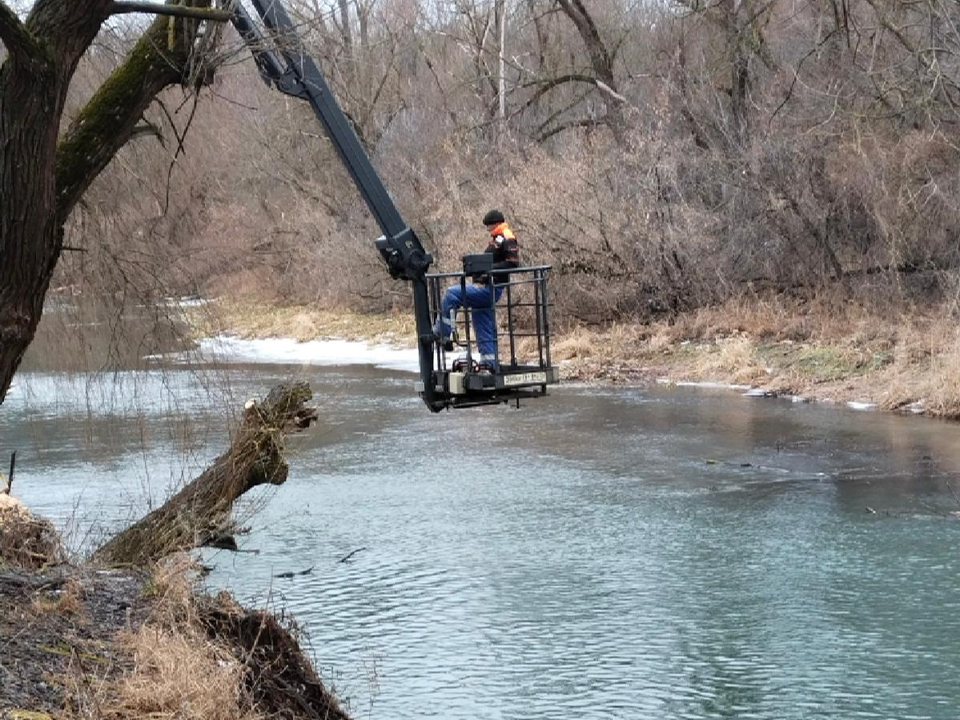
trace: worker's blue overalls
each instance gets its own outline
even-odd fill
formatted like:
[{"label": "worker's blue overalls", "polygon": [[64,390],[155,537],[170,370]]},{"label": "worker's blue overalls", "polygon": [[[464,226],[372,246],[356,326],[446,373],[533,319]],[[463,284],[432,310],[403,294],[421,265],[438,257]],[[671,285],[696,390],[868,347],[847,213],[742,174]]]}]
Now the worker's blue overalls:
[{"label": "worker's blue overalls", "polygon": [[496,369],[498,364],[496,330],[494,306],[504,291],[504,285],[491,285],[468,284],[464,286],[456,285],[447,289],[442,300],[441,316],[436,331],[443,339],[449,338],[455,327],[457,310],[463,307],[472,308],[473,325],[480,354],[480,361]]}]

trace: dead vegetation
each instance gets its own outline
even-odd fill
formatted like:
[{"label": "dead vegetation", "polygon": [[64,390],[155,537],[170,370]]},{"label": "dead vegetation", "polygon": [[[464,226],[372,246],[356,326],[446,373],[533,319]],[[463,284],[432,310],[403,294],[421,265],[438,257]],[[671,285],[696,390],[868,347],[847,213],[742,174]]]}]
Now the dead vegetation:
[{"label": "dead vegetation", "polygon": [[[493,205],[502,208],[516,227],[526,261],[554,264],[552,326],[567,333],[557,346],[582,377],[643,378],[666,355],[656,350],[684,343],[677,359],[699,357],[684,373],[804,389],[810,383],[858,394],[857,378],[883,370],[884,406],[901,407],[921,398],[929,413],[956,415],[949,321],[960,295],[958,147],[949,129],[957,122],[957,13],[943,3],[833,4],[671,2],[659,4],[538,0],[522,3],[449,3],[349,2],[333,24],[319,5],[289,0],[304,41],[326,73],[401,210],[445,270],[486,242],[478,218]],[[139,134],[96,180],[68,221],[65,254],[53,284],[70,297],[110,297],[112,316],[70,319],[73,325],[113,326],[131,305],[150,307],[160,295],[218,297],[228,321],[204,318],[202,328],[259,336],[371,338],[391,342],[408,338],[409,290],[388,280],[370,243],[379,233],[308,109],[263,87],[241,44],[227,36],[223,50],[231,60],[197,96],[169,90],[143,115],[155,132]],[[69,116],[129,49],[138,29],[121,27],[101,41],[112,51],[83,58],[70,99]],[[176,325],[159,316],[146,335],[161,337]],[[642,347],[640,363],[623,349]],[[155,348],[135,337],[141,355]],[[575,344],[609,344],[580,352]]]},{"label": "dead vegetation", "polygon": [[341,339],[407,345],[415,335],[415,325],[412,313],[381,314],[356,312],[348,309],[337,310],[309,305],[290,305],[282,306],[235,302],[225,300],[191,313],[194,334],[202,337],[225,334],[248,338],[279,337],[292,338],[300,342],[318,339]]},{"label": "dead vegetation", "polygon": [[[960,418],[960,334],[951,303],[924,308],[903,308],[895,298],[869,307],[838,292],[823,292],[813,299],[769,292],[742,294],[725,302],[654,321],[569,325],[554,335],[552,355],[567,380],[627,382],[646,382],[659,378],[755,385],[774,393],[842,401],[867,401],[892,410],[908,410],[937,417]],[[298,341],[339,338],[410,345],[410,317],[366,315],[315,309],[309,306],[267,307],[217,303],[205,309],[206,320],[201,332],[225,332],[248,337],[295,337]],[[519,357],[536,350],[529,340],[518,343]]]},{"label": "dead vegetation", "polygon": [[[499,11],[500,3],[391,3],[379,0],[346,5],[334,24],[318,5],[289,0],[304,40],[330,81],[400,207],[444,270],[456,267],[461,254],[485,243],[478,218],[491,206],[501,206],[518,230],[525,260],[553,263],[557,325],[651,322],[737,301],[755,290],[816,298],[839,295],[871,308],[881,299],[902,311],[955,299],[960,263],[955,240],[960,221],[960,154],[949,129],[956,122],[958,78],[956,12],[942,3],[832,4],[673,2],[659,4],[533,0]],[[56,282],[89,293],[114,293],[121,287],[222,298],[248,307],[265,304],[382,313],[409,311],[408,288],[388,281],[370,244],[379,233],[308,109],[263,87],[240,44],[230,38],[223,49],[232,59],[196,103],[172,90],[145,114],[157,132],[139,136],[95,182],[69,222],[67,242],[86,251],[64,256]],[[268,320],[289,336],[303,338],[325,332],[325,321],[300,313]],[[84,59],[73,103],[113,68],[112,53]],[[104,41],[120,56],[129,42],[120,31]]]},{"label": "dead vegetation", "polygon": [[123,674],[112,688],[100,696],[83,697],[81,688],[76,688],[73,701],[78,707],[75,717],[114,719],[142,717],[169,718],[175,717],[217,720],[253,720],[262,716],[251,709],[243,699],[242,684],[243,667],[225,647],[220,647],[200,637],[194,629],[173,631],[154,625],[146,625],[133,634],[122,635],[118,641],[129,657],[131,670]]},{"label": "dead vegetation", "polygon": [[244,667],[227,645],[208,638],[199,622],[194,605],[193,581],[196,577],[196,567],[186,555],[173,555],[159,565],[153,573],[139,584],[136,602],[144,606],[137,621],[128,622],[106,641],[114,651],[112,663],[87,668],[72,666],[62,676],[65,716],[78,720],[119,720],[138,717],[254,720],[263,716],[254,709],[243,687]]},{"label": "dead vegetation", "polygon": [[[317,418],[315,410],[306,404],[313,396],[306,383],[276,386],[262,401],[248,400],[229,449],[196,479],[151,513],[98,548],[89,564],[67,565],[52,524],[34,517],[8,494],[0,494],[0,671],[0,718],[47,717],[51,714],[70,720],[121,720],[137,718],[252,720],[263,718],[347,719],[334,696],[328,691],[300,647],[295,632],[266,611],[244,609],[224,592],[212,598],[197,593],[198,566],[184,551],[212,543],[227,547],[234,529],[231,512],[235,499],[261,483],[284,483],[289,469],[283,454],[286,434],[304,429]],[[124,565],[124,570],[104,570],[104,565]]]},{"label": "dead vegetation", "polygon": [[267,612],[245,610],[225,594],[210,598],[196,594],[197,565],[184,554],[170,557],[148,574],[65,566],[32,573],[19,568],[0,572],[0,667],[5,677],[0,698],[0,718],[62,718],[66,720],[130,720],[144,718],[179,720],[259,720],[269,718],[343,719],[347,716],[316,674],[292,633]]},{"label": "dead vegetation", "polygon": [[0,492],[0,570],[7,566],[37,569],[60,561],[65,557],[60,539],[53,526],[48,520],[35,516],[13,496],[4,492]]},{"label": "dead vegetation", "polygon": [[710,381],[753,385],[777,394],[800,395],[813,399],[872,402],[886,409],[903,410],[952,419],[960,419],[960,333],[950,306],[889,313],[868,310],[858,303],[802,302],[780,297],[762,299],[754,297],[688,313],[673,320],[644,324],[618,324],[599,329],[577,328],[558,339],[553,352],[570,379],[650,380],[659,377],[680,380]]},{"label": "dead vegetation", "polygon": [[67,703],[75,720],[120,720],[145,717],[193,720],[265,720],[269,718],[292,718],[342,720],[348,718],[314,671],[289,628],[282,626],[269,612],[245,610],[224,592],[214,597],[196,595],[194,585],[199,567],[185,554],[177,554],[164,559],[142,589],[151,607],[140,627],[128,627],[116,635],[115,642],[124,659],[119,672],[114,671],[108,682],[72,681]]}]

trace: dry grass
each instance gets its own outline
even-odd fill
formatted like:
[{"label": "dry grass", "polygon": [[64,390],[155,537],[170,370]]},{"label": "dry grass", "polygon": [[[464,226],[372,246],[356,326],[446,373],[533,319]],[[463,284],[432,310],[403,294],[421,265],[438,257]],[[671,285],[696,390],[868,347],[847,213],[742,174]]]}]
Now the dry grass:
[{"label": "dry grass", "polygon": [[34,516],[17,500],[6,494],[0,494],[0,566],[5,565],[29,569],[37,569],[62,560],[64,556],[64,550],[59,537],[53,526],[48,520]]},{"label": "dry grass", "polygon": [[896,409],[915,403],[920,403],[927,414],[955,419],[960,417],[960,331],[952,318],[944,316],[901,330],[906,339],[897,345],[884,387],[883,407]]},{"label": "dry grass", "polygon": [[69,617],[79,616],[83,609],[81,583],[75,578],[70,578],[53,596],[42,594],[38,594],[33,597],[30,604],[30,613],[35,619],[51,613]]},{"label": "dry grass", "polygon": [[689,373],[696,377],[707,380],[720,380],[736,383],[749,383],[762,382],[766,377],[766,366],[759,354],[755,342],[747,336],[721,339],[694,355]]},{"label": "dry grass", "polygon": [[258,717],[250,708],[242,693],[243,668],[230,652],[211,642],[197,632],[166,628],[161,625],[150,624],[120,638],[121,645],[130,655],[131,667],[113,687],[108,697],[102,698],[97,704],[103,719],[156,718],[211,720],[251,720]]},{"label": "dry grass", "polygon": [[[707,307],[654,323],[614,323],[604,326],[571,325],[553,338],[552,356],[568,380],[636,381],[661,376],[677,379],[753,384],[779,392],[842,400],[871,401],[891,410],[911,406],[938,417],[960,418],[960,336],[952,308],[944,306],[924,309],[879,307],[828,294],[807,301],[780,296],[762,297],[746,294],[715,306]],[[217,304],[215,317],[217,325],[203,324],[199,332],[231,332],[248,337],[341,338],[411,345],[414,335],[413,318],[408,315],[373,316],[303,307],[270,308],[258,305]],[[530,341],[518,344],[519,358],[535,355],[535,346]]]},{"label": "dry grass", "polygon": [[198,566],[187,554],[176,554],[158,565],[144,590],[154,601],[149,619],[138,627],[121,632],[114,641],[118,663],[97,675],[91,675],[89,667],[75,667],[64,681],[75,720],[129,720],[135,718],[190,720],[254,720],[261,717],[255,710],[244,688],[245,669],[227,647],[211,640],[196,618],[193,603],[193,588]]},{"label": "dry grass", "polygon": [[176,617],[190,614],[196,581],[201,568],[195,559],[185,552],[177,552],[167,556],[156,565],[146,587],[145,592],[159,599],[154,612],[155,617],[165,617],[168,622]]},{"label": "dry grass", "polygon": [[[782,295],[762,296],[743,294],[718,305],[701,308],[679,316],[670,325],[672,337],[679,340],[698,340],[715,341],[720,338],[744,335],[759,342],[768,341],[819,342],[845,339],[855,341],[859,344],[890,344],[897,324],[890,325],[891,316],[881,309],[825,293],[812,300],[790,298]],[[896,317],[906,309],[901,308],[892,314]]]},{"label": "dry grass", "polygon": [[302,342],[318,339],[340,339],[409,345],[416,336],[413,313],[401,315],[369,315],[347,310],[336,311],[308,306],[287,306],[275,307],[263,304],[219,302],[211,306],[205,306],[190,314],[196,336],[231,334],[246,338],[287,337]]},{"label": "dry grass", "polygon": [[715,307],[702,309],[662,322],[646,325],[616,325],[599,329],[575,327],[554,340],[554,358],[561,362],[566,376],[579,379],[621,377],[623,372],[610,373],[608,368],[629,365],[643,370],[643,377],[660,376],[676,379],[751,384],[779,392],[843,401],[870,401],[890,410],[907,407],[937,417],[960,418],[960,332],[951,307],[934,307],[921,312],[907,308],[897,312],[827,297],[803,303],[782,298],[764,299],[744,297]]}]

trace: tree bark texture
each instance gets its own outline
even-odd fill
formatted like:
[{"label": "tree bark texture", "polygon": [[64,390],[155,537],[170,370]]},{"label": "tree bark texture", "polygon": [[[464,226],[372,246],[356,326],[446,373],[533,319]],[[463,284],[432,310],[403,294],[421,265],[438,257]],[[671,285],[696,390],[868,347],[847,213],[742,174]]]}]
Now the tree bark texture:
[{"label": "tree bark texture", "polygon": [[[183,80],[196,38],[197,24],[195,20],[160,17],[154,21],[129,54],[122,65],[114,71],[74,119],[58,146],[56,172],[58,212],[61,223],[65,222],[77,202],[93,181],[129,139],[145,111],[160,91]],[[196,7],[210,7],[210,0],[199,0],[191,4]],[[172,45],[170,30],[171,22],[174,28]]]},{"label": "tree bark texture", "polygon": [[253,487],[263,484],[281,485],[287,478],[288,466],[283,456],[285,434],[306,428],[316,417],[315,409],[305,405],[313,396],[306,382],[275,387],[261,403],[249,402],[229,449],[198,477],[171,498],[166,503],[111,539],[94,553],[93,561],[109,565],[148,565],[173,552],[204,546],[230,533],[232,527],[230,515],[234,501]]},{"label": "tree bark texture", "polygon": [[[162,18],[153,23],[133,51],[78,115],[58,146],[58,138],[67,90],[81,56],[91,44],[111,10],[111,0],[39,0],[23,23],[0,0],[0,37],[9,55],[0,68],[0,404],[41,319],[44,298],[63,246],[63,224],[84,191],[130,137],[145,108],[162,88],[181,80],[200,24],[198,20]],[[208,8],[211,0],[194,0],[189,5]],[[175,31],[169,43],[171,22]]]},{"label": "tree bark texture", "polygon": [[0,69],[0,402],[5,395],[14,372],[33,337],[42,312],[43,300],[62,247],[62,226],[57,220],[54,172],[58,132],[68,85],[83,51],[89,46],[107,15],[109,0],[38,0],[25,23],[20,24],[4,5],[4,40],[9,55]]}]

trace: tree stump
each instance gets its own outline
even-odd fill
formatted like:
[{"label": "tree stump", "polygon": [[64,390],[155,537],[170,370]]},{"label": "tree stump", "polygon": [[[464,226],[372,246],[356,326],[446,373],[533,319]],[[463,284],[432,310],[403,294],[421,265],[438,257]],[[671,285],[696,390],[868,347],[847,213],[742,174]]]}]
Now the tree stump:
[{"label": "tree stump", "polygon": [[115,536],[93,553],[93,561],[106,565],[149,565],[171,553],[217,543],[222,545],[233,532],[231,513],[234,501],[255,486],[263,484],[281,485],[287,479],[288,466],[283,456],[285,435],[307,428],[317,417],[316,409],[305,405],[313,396],[308,383],[275,386],[262,402],[248,401],[230,448],[199,476],[161,506]]}]

